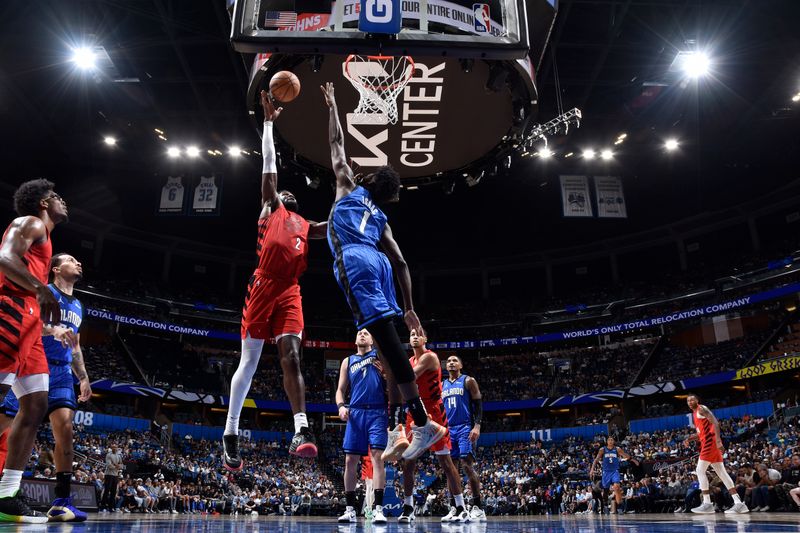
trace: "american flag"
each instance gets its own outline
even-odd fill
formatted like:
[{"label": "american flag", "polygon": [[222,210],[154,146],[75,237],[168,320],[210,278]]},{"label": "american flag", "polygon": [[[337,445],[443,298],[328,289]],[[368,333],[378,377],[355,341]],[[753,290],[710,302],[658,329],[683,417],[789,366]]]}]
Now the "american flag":
[{"label": "american flag", "polygon": [[297,20],[297,13],[290,11],[267,11],[264,20],[264,28],[278,28],[295,27]]}]

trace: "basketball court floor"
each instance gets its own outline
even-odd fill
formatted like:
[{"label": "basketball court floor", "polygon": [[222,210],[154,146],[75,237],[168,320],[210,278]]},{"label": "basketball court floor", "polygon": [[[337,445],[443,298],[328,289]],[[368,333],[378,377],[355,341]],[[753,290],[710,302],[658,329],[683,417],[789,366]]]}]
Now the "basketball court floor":
[{"label": "basketball court floor", "polygon": [[398,525],[395,519],[382,526],[375,526],[361,519],[356,524],[337,524],[334,519],[315,517],[242,517],[220,516],[106,516],[90,515],[89,521],[82,524],[0,525],[0,531],[46,531],[50,532],[73,531],[97,533],[196,533],[360,533],[364,532],[389,533],[404,532],[437,533],[489,533],[512,532],[539,533],[675,533],[787,533],[800,531],[800,514],[778,513],[762,514],[754,513],[746,515],[691,515],[657,514],[614,516],[610,517],[593,515],[554,517],[538,516],[491,518],[488,522],[456,525],[443,524],[437,519],[420,519],[413,525]]}]

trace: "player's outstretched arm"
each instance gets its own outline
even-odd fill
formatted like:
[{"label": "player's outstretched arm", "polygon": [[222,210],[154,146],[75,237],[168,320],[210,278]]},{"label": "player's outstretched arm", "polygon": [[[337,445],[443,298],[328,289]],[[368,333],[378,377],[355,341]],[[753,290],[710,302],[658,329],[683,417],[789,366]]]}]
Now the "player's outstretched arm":
[{"label": "player's outstretched arm", "polygon": [[47,238],[47,231],[43,222],[38,217],[28,216],[15,219],[10,226],[0,246],[0,271],[12,281],[25,290],[36,296],[40,307],[41,320],[45,323],[60,322],[60,307],[57,300],[49,288],[30,273],[23,261],[23,257],[33,244]]},{"label": "player's outstretched arm", "polygon": [[332,168],[336,176],[336,201],[347,195],[356,187],[352,171],[347,162],[344,146],[344,137],[338,114],[338,110],[334,94],[334,87],[332,82],[327,82],[321,89],[325,98],[326,103],[329,108],[329,140],[331,151]]},{"label": "player's outstretched arm", "polygon": [[472,442],[477,442],[480,435],[480,431],[483,411],[482,400],[482,396],[477,381],[471,376],[465,380],[465,386],[469,392],[472,406],[473,420],[473,427],[470,432],[469,439]]},{"label": "player's outstretched arm", "polygon": [[321,222],[317,222],[309,221],[309,225],[308,238],[316,240],[323,239],[327,238],[327,233],[328,221]]},{"label": "player's outstretched arm", "polygon": [[421,331],[421,326],[420,321],[415,312],[413,303],[411,278],[408,266],[399,247],[394,238],[388,222],[384,228],[381,238],[381,245],[385,253],[391,264],[398,281],[404,304],[404,319],[409,330],[414,329]]},{"label": "player's outstretched arm", "polygon": [[274,209],[278,207],[280,200],[277,190],[277,176],[276,155],[273,136],[273,123],[280,115],[282,108],[275,108],[267,92],[263,89],[260,94],[260,98],[264,116],[264,124],[262,136],[262,150],[263,164],[261,189],[262,197],[261,201],[262,207],[261,219],[268,217]]}]

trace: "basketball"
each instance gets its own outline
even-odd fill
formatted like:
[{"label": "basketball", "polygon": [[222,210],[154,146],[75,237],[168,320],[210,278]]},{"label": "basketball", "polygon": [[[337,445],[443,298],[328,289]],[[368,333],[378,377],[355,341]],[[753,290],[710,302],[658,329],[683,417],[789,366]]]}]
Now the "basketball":
[{"label": "basketball", "polygon": [[281,102],[289,102],[293,100],[299,95],[300,89],[300,81],[296,75],[289,71],[280,71],[271,78],[269,86],[271,95],[277,100]]}]

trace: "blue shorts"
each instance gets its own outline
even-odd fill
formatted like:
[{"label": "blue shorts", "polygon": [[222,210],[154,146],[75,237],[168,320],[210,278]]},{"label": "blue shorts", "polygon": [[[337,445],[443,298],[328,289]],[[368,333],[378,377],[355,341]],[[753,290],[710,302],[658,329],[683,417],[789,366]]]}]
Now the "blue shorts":
[{"label": "blue shorts", "polygon": [[345,453],[363,456],[368,454],[368,448],[375,450],[385,450],[388,440],[388,414],[386,408],[376,408],[370,409],[350,408],[342,447]]},{"label": "blue shorts", "polygon": [[343,247],[340,260],[334,260],[334,274],[340,287],[344,292],[358,329],[365,328],[379,319],[402,315],[401,310],[397,304],[392,269],[387,257],[382,253],[372,247],[361,245],[348,245]]},{"label": "blue shorts", "polygon": [[451,442],[451,452],[450,454],[453,459],[457,459],[471,455],[474,457],[473,443],[469,439],[469,435],[471,430],[471,426],[467,424],[461,424],[463,425],[451,426],[449,427]]},{"label": "blue shorts", "polygon": [[[60,408],[68,408],[74,411],[78,409],[77,400],[74,387],[73,375],[70,366],[57,366],[50,364],[50,371],[47,415]],[[1,407],[0,411],[9,417],[15,417],[19,409],[19,403],[13,391],[9,390],[6,395]]]},{"label": "blue shorts", "polygon": [[602,481],[601,483],[603,488],[606,489],[612,485],[616,483],[620,483],[620,479],[619,470],[609,472],[603,471],[602,476]]}]

